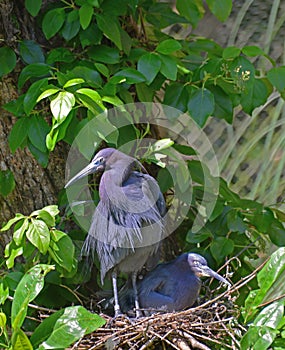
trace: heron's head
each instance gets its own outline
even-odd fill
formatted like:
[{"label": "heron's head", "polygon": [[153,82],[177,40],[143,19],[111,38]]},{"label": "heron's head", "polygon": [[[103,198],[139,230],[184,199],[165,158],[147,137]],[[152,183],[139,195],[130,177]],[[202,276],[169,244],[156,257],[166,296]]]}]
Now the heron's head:
[{"label": "heron's head", "polygon": [[105,167],[110,166],[110,164],[115,162],[117,157],[116,158],[115,154],[120,153],[122,153],[113,148],[106,148],[101,150],[94,156],[94,157],[90,163],[77,174],[72,178],[69,180],[65,186],[65,188],[69,187],[72,184],[82,178],[90,174],[92,174],[98,172],[102,172],[107,168]]},{"label": "heron's head", "polygon": [[191,269],[196,276],[201,277],[205,276],[206,277],[212,277],[228,285],[228,287],[232,285],[224,278],[210,268],[207,264],[207,262],[205,258],[198,254],[194,253],[189,253],[188,256],[188,263]]}]

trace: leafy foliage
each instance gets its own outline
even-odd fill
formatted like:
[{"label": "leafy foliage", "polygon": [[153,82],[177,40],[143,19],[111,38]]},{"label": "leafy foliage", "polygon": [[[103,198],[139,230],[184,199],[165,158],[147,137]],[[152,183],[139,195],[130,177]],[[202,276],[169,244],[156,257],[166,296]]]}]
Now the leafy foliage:
[{"label": "leafy foliage", "polygon": [[[15,53],[8,45],[0,48],[0,77],[13,71],[18,57],[22,65],[18,80],[18,87],[22,94],[17,99],[6,104],[4,108],[18,118],[9,136],[9,146],[13,153],[20,147],[28,147],[41,166],[48,166],[49,155],[60,140],[70,145],[80,132],[93,141],[88,147],[79,146],[79,151],[89,159],[99,144],[116,147],[135,142],[137,153],[145,164],[156,173],[159,184],[165,194],[167,205],[171,204],[173,191],[179,194],[181,208],[189,207],[183,222],[175,234],[175,238],[181,249],[196,251],[206,256],[211,265],[218,267],[228,258],[237,257],[242,261],[240,268],[232,262],[235,273],[232,280],[236,281],[254,270],[252,264],[267,245],[285,246],[284,213],[252,200],[246,200],[230,190],[226,182],[217,176],[212,175],[203,162],[196,160],[195,149],[175,142],[168,136],[147,147],[143,144],[144,138],[157,136],[150,126],[140,123],[124,105],[136,102],[159,102],[185,113],[189,124],[193,119],[199,127],[204,127],[210,116],[232,122],[235,108],[239,107],[249,114],[266,102],[274,88],[284,97],[285,68],[276,66],[275,62],[258,46],[230,47],[223,48],[212,40],[192,35],[185,39],[178,39],[168,28],[177,23],[196,26],[206,13],[202,0],[176,0],[176,11],[166,2],[135,0],[130,1],[92,0],[60,1],[42,9],[42,1],[25,0],[25,6],[30,15],[37,18],[47,43],[44,49],[34,40],[21,40]],[[1,339],[3,347],[24,348],[67,347],[78,338],[102,325],[102,319],[79,306],[68,307],[53,314],[35,329],[30,340],[25,333],[25,319],[29,310],[28,305],[31,301],[50,306],[49,293],[58,295],[56,308],[79,302],[71,288],[89,278],[82,277],[77,259],[84,234],[75,237],[64,232],[66,218],[60,220],[57,206],[51,205],[27,215],[17,214],[0,231],[5,232],[13,227],[13,235],[5,250],[5,262],[8,269],[0,283],[0,301],[7,309],[8,297],[13,296],[11,318],[12,336],[10,340],[6,329],[9,312],[0,312]],[[282,348],[284,344],[284,302],[280,299],[284,250],[280,248],[247,289],[252,290],[244,304],[245,295],[236,302],[243,306],[244,324],[251,323],[241,343],[242,348],[265,349],[272,345]],[[226,21],[233,5],[231,0],[206,0],[207,6],[219,20]],[[0,172],[0,194],[5,197],[14,190],[15,184],[11,171]],[[125,128],[117,128],[116,117],[111,118],[105,113],[116,106],[132,124]],[[265,57],[272,66],[268,72],[257,69],[251,58]],[[85,216],[86,194],[82,192],[79,204],[73,209],[81,218]],[[68,205],[65,194],[60,200],[63,206]],[[95,128],[83,129],[91,120]],[[24,295],[22,287],[25,283],[30,287]],[[17,264],[17,257],[24,257],[23,264]],[[95,185],[93,196],[98,200],[98,193]],[[172,114],[173,121],[178,120],[178,115]],[[197,217],[203,225],[196,224]],[[219,183],[218,188],[210,185]],[[72,212],[67,210],[68,219]]]},{"label": "leafy foliage", "polygon": [[41,255],[47,256],[57,265],[57,270],[61,272],[62,275],[74,273],[76,269],[75,250],[73,242],[67,234],[55,228],[56,217],[59,212],[57,206],[51,205],[39,210],[35,211],[28,216],[18,214],[4,225],[1,230],[3,232],[9,230],[14,224],[14,233],[11,242],[6,246],[5,251],[6,264],[9,269],[13,267],[15,263],[15,258],[22,255],[27,259],[30,260],[30,264],[32,264],[39,259]]},{"label": "leafy foliage", "polygon": [[[43,119],[44,113],[43,104],[36,106],[42,99],[49,98],[52,115],[52,125],[45,127],[46,147],[39,147],[37,141],[26,133],[26,128],[15,127],[17,131],[12,131],[9,141],[12,151],[26,144],[43,167],[48,164],[48,154],[60,140],[71,143],[69,130],[79,115],[73,112],[80,111],[80,117],[86,118],[86,110],[90,111],[94,117],[109,107],[131,102],[160,100],[160,95],[164,95],[162,102],[188,113],[202,127],[211,115],[231,121],[234,107],[241,105],[248,114],[265,102],[272,90],[273,84],[282,93],[282,87],[275,77],[275,69],[282,71],[282,67],[272,69],[268,77],[260,78],[260,74],[254,67],[246,56],[265,55],[262,50],[255,46],[241,48],[233,47],[222,48],[212,41],[202,38],[191,37],[185,40],[178,40],[159,30],[175,23],[190,23],[195,26],[202,17],[205,11],[201,1],[182,0],[177,2],[178,14],[173,12],[167,3],[123,1],[120,6],[110,6],[110,2],[106,0],[102,2],[78,1],[67,6],[62,3],[48,10],[42,21],[42,30],[47,40],[57,35],[68,42],[68,48],[55,48],[45,53],[36,42],[24,40],[20,44],[20,56],[26,65],[21,72],[18,83],[20,90],[30,81],[30,88],[18,100],[7,104],[5,108],[24,121],[28,128],[31,124],[28,116],[33,112]],[[231,1],[208,1],[209,8],[219,19],[225,20],[231,11]],[[29,12],[34,16],[39,12],[38,4],[27,1],[26,6]],[[140,31],[135,27],[128,28],[128,17],[144,23]],[[137,48],[138,40],[146,42],[144,46]],[[174,91],[175,99],[170,96],[169,91]],[[147,26],[147,31],[142,30]]]},{"label": "leafy foliage", "polygon": [[[284,265],[285,252],[284,248],[280,248],[275,252],[274,252],[262,270],[257,274],[258,288],[259,289],[251,291],[246,300],[244,310],[244,317],[246,322],[251,321],[249,329],[242,339],[241,344],[241,349],[257,349],[280,348],[284,347],[285,340],[284,337],[284,327],[285,321],[284,310]],[[281,294],[283,298],[279,298]]]},{"label": "leafy foliage", "polygon": [[23,324],[27,314],[29,303],[33,301],[43,289],[44,285],[44,276],[54,269],[53,265],[37,264],[28,271],[21,279],[18,284],[14,294],[11,313],[11,319],[12,335],[10,340],[7,331],[7,318],[4,312],[0,313],[0,324],[2,336],[5,342],[0,343],[2,348],[23,349],[42,349],[59,347],[66,348],[85,334],[93,331],[104,324],[105,320],[95,314],[91,313],[81,306],[68,307],[63,309],[49,317],[37,327],[30,340],[22,329]]}]

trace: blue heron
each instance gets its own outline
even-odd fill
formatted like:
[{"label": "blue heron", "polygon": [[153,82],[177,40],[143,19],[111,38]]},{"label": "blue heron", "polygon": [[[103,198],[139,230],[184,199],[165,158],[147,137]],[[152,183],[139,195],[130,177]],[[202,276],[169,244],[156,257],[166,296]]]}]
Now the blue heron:
[{"label": "blue heron", "polygon": [[[149,309],[149,311],[161,310],[169,312],[182,310],[193,306],[199,295],[201,284],[200,277],[204,276],[213,277],[230,286],[229,282],[217,273],[208,267],[206,259],[200,255],[195,253],[184,253],[172,261],[160,264],[154,269],[145,275],[144,279],[138,282],[137,287],[140,306],[144,309]],[[123,288],[119,295],[119,299],[123,310],[126,312],[132,309],[131,303],[134,297],[133,290]]]},{"label": "blue heron", "polygon": [[[164,231],[164,217],[166,210],[164,198],[155,179],[146,173],[144,168],[138,160],[113,148],[106,148],[99,151],[88,165],[76,175],[66,184],[65,188],[83,177],[96,172],[103,172],[99,185],[99,192],[100,200],[94,212],[88,234],[82,249],[82,254],[90,258],[93,264],[94,253],[97,253],[100,263],[101,283],[103,284],[106,274],[110,272],[112,277],[115,317],[121,314],[118,298],[117,279],[117,273],[122,272],[131,274],[134,294],[134,304],[137,311],[139,306],[136,282],[138,272],[155,257],[158,252],[159,244],[163,237]],[[137,316],[141,315],[138,310]]]}]

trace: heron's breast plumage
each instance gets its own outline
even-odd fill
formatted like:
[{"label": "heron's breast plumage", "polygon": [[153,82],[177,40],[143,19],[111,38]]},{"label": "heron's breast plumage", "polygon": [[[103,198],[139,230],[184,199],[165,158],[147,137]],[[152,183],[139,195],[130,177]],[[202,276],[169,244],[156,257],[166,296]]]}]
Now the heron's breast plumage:
[{"label": "heron's breast plumage", "polygon": [[108,187],[108,181],[110,181],[110,173],[106,172],[102,176],[100,184],[100,200],[94,213],[88,235],[84,245],[84,250],[90,254],[97,253],[100,261],[101,269],[101,276],[102,282],[107,272],[116,266],[120,271],[127,272],[141,269],[150,255],[154,254],[157,251],[159,243],[163,237],[164,228],[163,217],[165,208],[161,205],[164,201],[158,185],[154,179],[148,175],[137,172],[131,172],[130,176],[119,186],[118,184]]}]

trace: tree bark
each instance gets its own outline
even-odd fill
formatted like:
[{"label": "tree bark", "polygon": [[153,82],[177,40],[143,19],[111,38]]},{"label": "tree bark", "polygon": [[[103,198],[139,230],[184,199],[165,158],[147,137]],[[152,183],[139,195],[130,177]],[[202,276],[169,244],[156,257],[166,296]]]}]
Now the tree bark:
[{"label": "tree bark", "polygon": [[[17,213],[30,214],[33,210],[41,208],[47,205],[56,203],[59,191],[64,187],[64,181],[65,161],[68,149],[67,145],[62,143],[57,146],[54,152],[50,153],[49,163],[46,169],[41,167],[27,148],[17,149],[13,155],[9,147],[8,137],[13,125],[18,120],[1,107],[0,112],[0,172],[8,169],[13,172],[16,185],[14,190],[6,197],[0,196],[0,227]],[[43,36],[36,26],[34,19],[30,16],[24,8],[24,1],[12,0],[0,0],[0,37],[5,45],[9,46],[17,51],[18,41],[23,39],[34,40],[40,43],[43,43]],[[16,69],[9,75],[2,77],[0,84],[0,106],[17,98],[19,94],[17,87],[17,76],[22,64],[18,60]],[[0,243],[2,247],[7,241],[7,236],[1,235]]]}]

